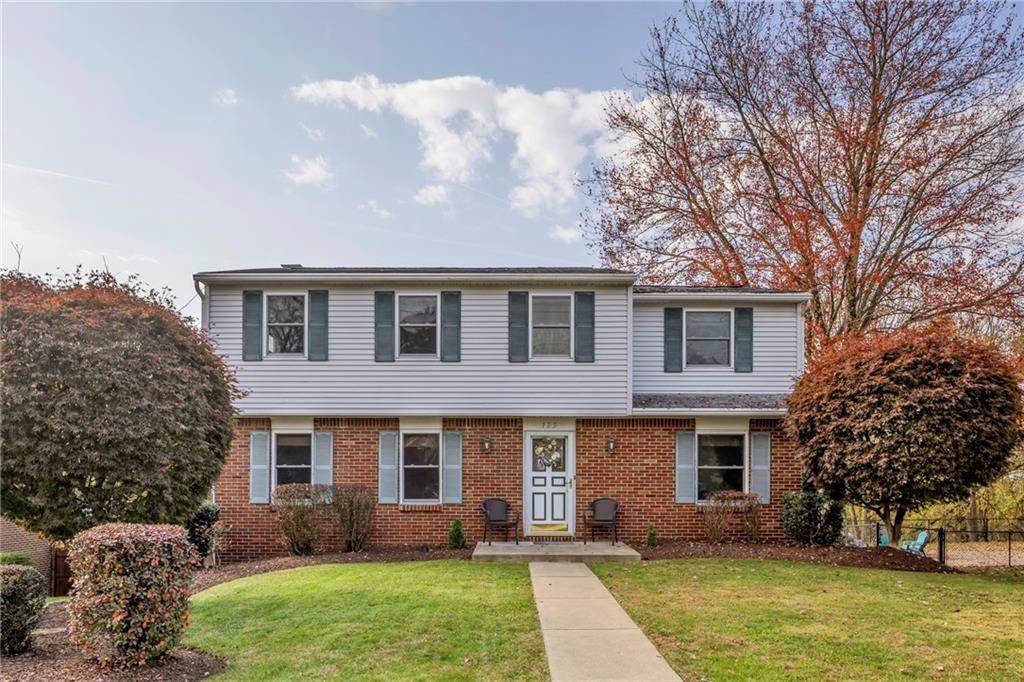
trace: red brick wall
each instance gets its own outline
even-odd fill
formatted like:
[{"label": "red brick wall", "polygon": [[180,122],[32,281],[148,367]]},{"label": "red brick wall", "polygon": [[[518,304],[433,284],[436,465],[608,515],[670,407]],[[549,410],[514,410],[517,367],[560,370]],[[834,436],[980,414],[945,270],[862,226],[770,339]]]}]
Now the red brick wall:
[{"label": "red brick wall", "polygon": [[[695,428],[692,419],[615,418],[578,420],[576,436],[577,526],[582,535],[582,511],[587,500],[603,496],[618,498],[622,506],[622,539],[633,542],[643,541],[648,523],[654,524],[660,538],[703,538],[703,516],[701,506],[675,504],[675,431]],[[480,501],[491,496],[507,498],[518,511],[522,512],[523,424],[519,418],[444,418],[443,429],[463,431],[463,504],[428,506],[377,505],[370,544],[422,543],[434,545],[445,542],[451,522],[459,517],[471,542],[483,537]],[[226,562],[254,559],[285,553],[272,506],[248,504],[249,432],[270,430],[270,419],[237,419],[231,452],[216,489],[216,499],[229,530],[222,557]],[[399,429],[398,419],[356,418],[314,419],[314,430],[334,432],[334,483],[361,483],[377,494],[377,452],[379,431]],[[772,431],[772,504],[763,507],[762,527],[767,538],[780,539],[779,511],[782,491],[799,489],[800,466],[790,442],[774,420],[752,420],[750,429]],[[338,550],[340,541],[328,525],[321,550]],[[616,454],[609,456],[604,446],[609,435],[617,440]],[[492,450],[485,454],[481,445],[485,437],[492,440]]]},{"label": "red brick wall", "polygon": [[[676,504],[675,499],[675,431],[694,430],[693,419],[628,418],[624,419],[581,419],[577,421],[576,444],[577,470],[577,504],[578,534],[582,533],[582,515],[585,504],[595,497],[612,497],[620,502],[621,536],[628,541],[639,542],[645,540],[647,523],[653,523],[660,539],[702,539],[704,535],[703,506],[693,504]],[[782,539],[780,513],[782,492],[799,489],[801,467],[790,441],[775,420],[752,420],[750,430],[766,430],[772,432],[771,504],[762,506],[761,528],[765,539]],[[606,443],[610,436],[616,440],[615,455],[607,454]],[[737,536],[741,531],[738,517],[729,534]]]},{"label": "red brick wall", "polygon": [[33,566],[41,573],[48,590],[50,590],[52,549],[50,544],[43,538],[4,518],[0,518],[0,551],[23,551],[27,553]]}]

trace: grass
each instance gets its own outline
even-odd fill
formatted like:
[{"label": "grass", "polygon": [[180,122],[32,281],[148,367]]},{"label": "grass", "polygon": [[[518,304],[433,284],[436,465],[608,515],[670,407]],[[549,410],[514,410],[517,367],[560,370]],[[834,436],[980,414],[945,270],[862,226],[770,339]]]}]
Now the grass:
[{"label": "grass", "polygon": [[922,574],[765,561],[707,559],[596,565],[595,572],[684,679],[862,679],[950,679],[991,680],[1024,679],[1024,584],[1019,576]]},{"label": "grass", "polygon": [[549,676],[526,564],[474,564],[464,561],[432,561],[407,563],[324,565],[276,572],[235,580],[199,593],[193,598],[192,621],[186,644],[229,659],[230,663],[221,680],[336,679],[466,680],[475,679],[543,679]]}]

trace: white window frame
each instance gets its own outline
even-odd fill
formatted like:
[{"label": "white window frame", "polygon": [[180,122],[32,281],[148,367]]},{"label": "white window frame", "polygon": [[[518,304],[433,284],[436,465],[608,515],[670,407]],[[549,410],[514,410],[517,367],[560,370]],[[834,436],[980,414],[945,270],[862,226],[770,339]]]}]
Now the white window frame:
[{"label": "white window frame", "polygon": [[[555,291],[529,292],[528,311],[528,334],[529,358],[557,360],[574,359],[575,331],[575,291]],[[556,354],[534,354],[532,341],[533,337],[533,300],[535,296],[544,297],[568,297],[570,302],[570,312],[569,329],[570,333],[569,350],[568,355]]]},{"label": "white window frame", "polygon": [[[309,303],[307,291],[264,291],[263,300],[263,335],[262,340],[264,352],[264,357],[283,358],[308,358],[309,322]],[[278,352],[270,352],[269,347],[269,319],[268,315],[269,303],[269,298],[278,296],[302,296],[303,300],[303,349],[302,353]]]},{"label": "white window frame", "polygon": [[[402,505],[420,505],[429,506],[442,504],[444,490],[443,485],[444,480],[443,439],[442,429],[421,428],[400,431],[398,465],[399,473],[399,500]],[[406,499],[404,475],[405,470],[404,455],[404,443],[407,435],[436,435],[438,440],[438,496],[437,500],[427,499]],[[433,468],[420,466],[414,468]]]},{"label": "white window frame", "polygon": [[[309,466],[310,476],[310,483],[312,485],[314,469],[314,431],[309,429],[282,429],[272,431],[271,458],[271,499],[277,486],[277,440],[279,435],[308,435],[310,438],[310,462]],[[304,468],[299,466],[284,465],[287,468]]]},{"label": "white window frame", "polygon": [[[414,291],[407,291],[403,292],[396,292],[395,297],[395,359],[402,357],[409,359],[427,359],[432,357],[436,359],[440,357],[441,317],[441,306],[440,293],[435,291],[420,292]],[[400,302],[402,297],[434,297],[436,302],[435,307],[436,313],[435,330],[436,328],[434,353],[401,353],[401,343]]]},{"label": "white window frame", "polygon": [[[695,369],[718,370],[730,370],[734,368],[735,352],[735,332],[734,309],[730,308],[687,308],[683,310],[682,361],[684,369],[688,366]],[[689,312],[713,312],[729,314],[728,330],[729,336],[729,364],[696,364],[688,365],[687,358],[687,320]]]},{"label": "white window frame", "polygon": [[700,436],[705,435],[722,435],[743,436],[743,455],[742,478],[743,484],[741,492],[745,493],[749,492],[750,450],[750,443],[749,432],[732,429],[704,429],[695,432],[694,451],[694,465],[695,469],[694,482],[694,499],[697,504],[707,504],[710,500],[699,498],[699,474],[701,469],[735,469],[739,467],[700,466]]}]

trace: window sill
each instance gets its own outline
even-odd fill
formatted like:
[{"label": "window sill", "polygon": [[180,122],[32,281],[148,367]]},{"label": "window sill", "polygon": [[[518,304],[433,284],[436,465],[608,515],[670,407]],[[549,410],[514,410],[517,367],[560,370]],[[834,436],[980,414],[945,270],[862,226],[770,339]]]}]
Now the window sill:
[{"label": "window sill", "polygon": [[399,504],[399,511],[405,513],[441,513],[443,505],[439,502],[404,502]]}]

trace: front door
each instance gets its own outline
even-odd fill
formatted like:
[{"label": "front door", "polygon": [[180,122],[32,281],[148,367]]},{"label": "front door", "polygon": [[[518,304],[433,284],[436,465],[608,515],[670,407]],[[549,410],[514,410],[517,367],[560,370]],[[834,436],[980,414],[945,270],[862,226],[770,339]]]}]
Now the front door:
[{"label": "front door", "polygon": [[526,434],[525,443],[524,472],[526,535],[570,535],[574,533],[574,452],[572,435],[565,433]]}]

